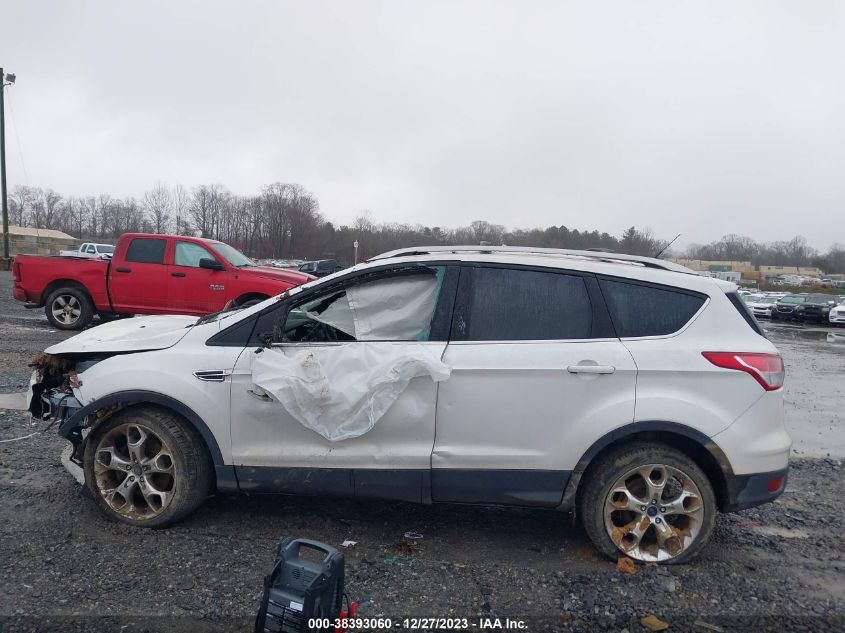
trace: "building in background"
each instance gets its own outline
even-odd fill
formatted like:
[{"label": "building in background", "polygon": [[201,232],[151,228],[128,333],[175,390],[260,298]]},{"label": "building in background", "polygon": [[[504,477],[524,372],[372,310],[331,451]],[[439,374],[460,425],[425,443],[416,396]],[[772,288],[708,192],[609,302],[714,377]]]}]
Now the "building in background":
[{"label": "building in background", "polygon": [[13,257],[18,254],[57,255],[63,250],[75,249],[79,245],[80,240],[58,230],[30,228],[10,225],[9,230],[10,256]]}]

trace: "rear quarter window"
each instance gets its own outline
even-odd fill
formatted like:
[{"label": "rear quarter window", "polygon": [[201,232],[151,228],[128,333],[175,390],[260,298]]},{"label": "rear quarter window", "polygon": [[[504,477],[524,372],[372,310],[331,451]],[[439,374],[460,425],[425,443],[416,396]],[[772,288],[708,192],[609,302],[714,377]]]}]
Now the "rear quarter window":
[{"label": "rear quarter window", "polygon": [[672,287],[601,278],[600,285],[609,309],[613,323],[619,337],[659,336],[672,334],[683,328],[704,304],[707,296]]},{"label": "rear quarter window", "polygon": [[742,299],[736,292],[725,293],[732,304],[737,310],[749,326],[758,334],[765,337],[765,334],[756,318]]}]

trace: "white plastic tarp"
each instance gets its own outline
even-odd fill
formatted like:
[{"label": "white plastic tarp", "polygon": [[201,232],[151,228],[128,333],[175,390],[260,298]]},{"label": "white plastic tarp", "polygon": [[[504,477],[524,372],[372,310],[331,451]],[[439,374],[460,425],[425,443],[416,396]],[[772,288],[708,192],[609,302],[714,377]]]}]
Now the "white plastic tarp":
[{"label": "white plastic tarp", "polygon": [[349,287],[346,292],[319,314],[308,312],[309,318],[325,323],[361,341],[411,341],[424,339],[428,333],[439,292],[439,280],[434,274],[389,278]]},{"label": "white plastic tarp", "polygon": [[255,385],[281,403],[288,413],[303,425],[332,442],[358,437],[370,431],[405,389],[412,378],[428,375],[436,382],[447,379],[452,370],[424,345],[415,343],[370,342],[365,344],[354,342],[335,345],[300,348],[292,346],[271,348],[253,356],[252,380]]}]

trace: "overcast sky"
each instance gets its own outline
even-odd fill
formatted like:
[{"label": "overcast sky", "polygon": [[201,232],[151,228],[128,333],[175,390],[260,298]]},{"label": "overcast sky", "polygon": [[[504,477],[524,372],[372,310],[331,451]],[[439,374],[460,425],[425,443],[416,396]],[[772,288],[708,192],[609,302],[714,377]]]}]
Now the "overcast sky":
[{"label": "overcast sky", "polygon": [[[251,194],[270,181],[298,182],[316,194],[327,219],[345,223],[367,208],[374,219],[454,227],[481,218],[511,227],[561,225],[619,233],[629,225],[648,226],[665,238],[683,232],[681,245],[738,233],[768,241],[802,234],[818,249],[845,240],[845,28],[842,2],[675,2],[432,2],[248,2],[61,2],[2,0],[0,64],[19,76],[7,102],[8,183],[50,187],[65,195],[110,194],[139,197],[158,180],[173,184],[221,183],[236,193]],[[17,148],[18,131],[26,175]]]}]

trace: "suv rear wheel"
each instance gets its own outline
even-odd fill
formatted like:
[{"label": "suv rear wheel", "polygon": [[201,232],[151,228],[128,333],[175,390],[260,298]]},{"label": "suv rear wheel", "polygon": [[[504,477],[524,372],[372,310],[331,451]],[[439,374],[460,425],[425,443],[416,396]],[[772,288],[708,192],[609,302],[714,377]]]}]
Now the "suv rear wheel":
[{"label": "suv rear wheel", "polygon": [[93,430],[86,443],[84,458],[85,481],[96,502],[108,517],[128,524],[149,527],[164,527],[179,520],[197,508],[209,493],[212,482],[212,465],[203,441],[192,427],[181,418],[167,409],[151,406],[137,406],[120,410]]},{"label": "suv rear wheel", "polygon": [[717,508],[713,488],[704,472],[685,454],[665,444],[639,442],[610,451],[588,469],[584,486],[579,495],[579,512],[586,532],[597,549],[606,556],[614,559],[622,555],[646,562],[679,563],[692,559],[705,545],[713,530]]}]

